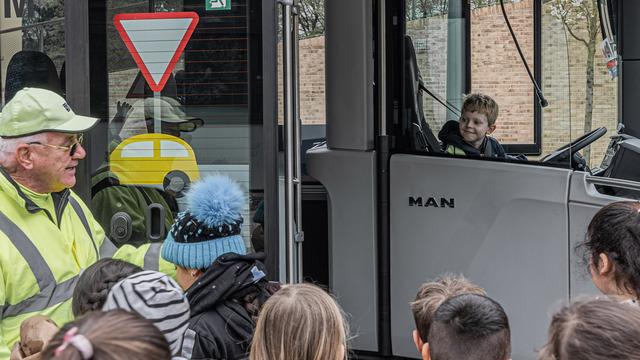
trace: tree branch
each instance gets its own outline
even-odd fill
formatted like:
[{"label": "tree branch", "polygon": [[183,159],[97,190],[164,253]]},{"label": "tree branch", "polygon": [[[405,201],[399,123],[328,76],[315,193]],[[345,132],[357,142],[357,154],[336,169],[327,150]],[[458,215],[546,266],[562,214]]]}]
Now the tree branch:
[{"label": "tree branch", "polygon": [[563,7],[565,6],[562,6],[562,8],[560,12],[560,17],[563,24],[568,31],[571,36],[576,40],[583,43],[586,46],[588,46],[588,42],[584,39],[580,37],[575,33],[574,32],[569,24],[567,17],[567,14],[570,12]]},{"label": "tree branch", "polygon": [[[599,32],[599,28],[598,26],[599,22],[599,18],[593,10],[595,10],[587,5],[583,5],[587,14],[587,24],[588,30],[589,40],[595,41]],[[593,6],[597,6],[593,2],[593,0],[587,0]]]},{"label": "tree branch", "polygon": [[588,4],[591,3],[591,0],[585,0],[587,1],[583,2],[582,6],[581,6],[584,10],[586,14],[587,19],[590,23],[591,19],[591,12]]},{"label": "tree branch", "polygon": [[565,23],[564,22],[565,27],[568,31],[571,36],[576,40],[583,43],[584,45],[588,47],[588,43],[586,40],[582,38],[577,36],[573,31],[570,26],[569,26]]}]

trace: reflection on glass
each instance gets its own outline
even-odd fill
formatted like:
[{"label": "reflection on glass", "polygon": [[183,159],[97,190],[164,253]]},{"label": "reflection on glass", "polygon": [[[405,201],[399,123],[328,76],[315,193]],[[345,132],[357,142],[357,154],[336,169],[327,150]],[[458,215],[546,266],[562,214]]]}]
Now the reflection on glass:
[{"label": "reflection on glass", "polygon": [[542,8],[543,73],[545,93],[549,92],[555,99],[543,114],[544,124],[548,125],[543,134],[544,153],[560,146],[559,137],[575,139],[599,127],[606,127],[609,133],[581,152],[590,168],[599,168],[604,157],[609,141],[609,136],[615,135],[618,115],[617,102],[618,79],[611,76],[609,66],[613,54],[611,49],[601,48],[603,42],[597,9],[595,0],[587,0],[578,2],[564,1],[543,3]]},{"label": "reflection on glass", "polygon": [[[251,248],[252,214],[262,197],[261,182],[254,181],[250,173],[252,147],[260,147],[261,136],[252,140],[252,126],[261,127],[261,119],[254,125],[249,125],[249,68],[247,28],[249,23],[248,1],[234,1],[230,11],[205,11],[205,3],[191,0],[169,0],[142,2],[131,0],[108,0],[107,5],[107,58],[110,113],[109,134],[109,146],[102,171],[94,176],[93,208],[104,227],[108,229],[117,213],[123,211],[131,215],[133,237],[119,243],[149,242],[148,211],[150,204],[159,203],[166,209],[164,214],[166,235],[176,215],[186,207],[184,193],[191,183],[211,174],[222,173],[238,181],[245,190],[248,200],[244,207],[242,233],[246,246]],[[113,16],[123,13],[144,13],[148,12],[195,11],[200,20],[162,91],[158,94],[151,91],[113,25]]]},{"label": "reflection on glass", "polygon": [[0,27],[3,32],[0,36],[0,70],[2,81],[2,98],[3,104],[10,100],[16,92],[25,87],[38,87],[48,89],[58,93],[64,95],[64,80],[60,80],[64,75],[65,38],[64,33],[64,2],[60,0],[49,0],[47,1],[30,2],[30,6],[16,6],[17,2],[5,2],[9,9],[5,9]]}]

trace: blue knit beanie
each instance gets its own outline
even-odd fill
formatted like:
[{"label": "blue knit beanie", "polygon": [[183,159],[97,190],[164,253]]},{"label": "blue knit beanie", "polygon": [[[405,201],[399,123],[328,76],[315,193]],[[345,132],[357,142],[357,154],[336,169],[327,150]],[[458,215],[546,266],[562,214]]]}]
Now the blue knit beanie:
[{"label": "blue knit beanie", "polygon": [[245,196],[239,185],[227,176],[217,175],[206,178],[193,184],[187,195],[188,210],[183,212],[179,213],[162,247],[162,258],[174,264],[189,269],[206,269],[220,256],[227,253],[246,254],[246,247],[240,234],[243,221],[241,211],[245,202]]}]

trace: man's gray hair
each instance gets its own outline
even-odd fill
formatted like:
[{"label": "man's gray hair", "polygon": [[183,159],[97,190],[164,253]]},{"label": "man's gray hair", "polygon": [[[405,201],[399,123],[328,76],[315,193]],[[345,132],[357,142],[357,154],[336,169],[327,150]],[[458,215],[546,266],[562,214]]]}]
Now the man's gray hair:
[{"label": "man's gray hair", "polygon": [[47,139],[46,133],[41,133],[37,134],[21,137],[15,138],[4,138],[0,137],[0,165],[5,164],[10,156],[14,154],[18,145],[31,142],[40,141],[46,141]]}]

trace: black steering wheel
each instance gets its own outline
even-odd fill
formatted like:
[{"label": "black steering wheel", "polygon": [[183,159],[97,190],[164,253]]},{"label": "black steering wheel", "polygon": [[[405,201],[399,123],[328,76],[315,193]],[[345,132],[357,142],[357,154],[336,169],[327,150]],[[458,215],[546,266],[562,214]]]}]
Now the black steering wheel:
[{"label": "black steering wheel", "polygon": [[544,157],[540,162],[555,162],[557,163],[567,161],[572,158],[575,153],[589,145],[604,135],[608,130],[604,127],[600,127],[581,136],[575,140],[570,143],[563,146]]}]

